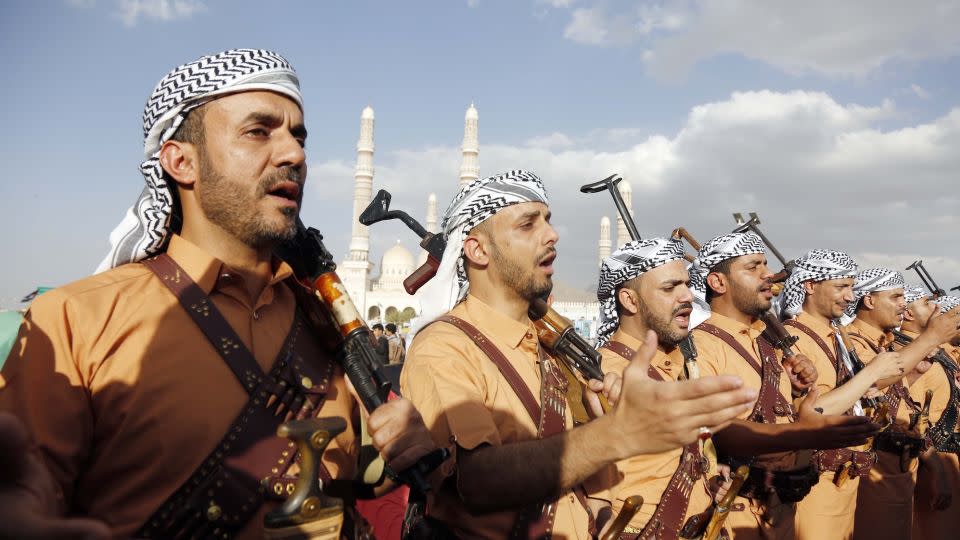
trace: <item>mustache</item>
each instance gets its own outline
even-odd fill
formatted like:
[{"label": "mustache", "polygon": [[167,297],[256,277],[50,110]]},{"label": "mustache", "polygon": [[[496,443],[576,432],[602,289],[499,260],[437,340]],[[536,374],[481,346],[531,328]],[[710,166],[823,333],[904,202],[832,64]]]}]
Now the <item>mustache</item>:
[{"label": "mustache", "polygon": [[680,305],[672,311],[672,316],[675,316],[681,311],[688,309],[692,310],[693,308],[692,303],[687,302]]},{"label": "mustache", "polygon": [[555,256],[557,252],[556,247],[550,247],[541,255],[535,260],[538,265],[551,256]]},{"label": "mustache", "polygon": [[260,190],[263,195],[274,190],[278,184],[288,181],[296,182],[301,188],[301,193],[305,181],[304,176],[303,169],[298,167],[284,167],[268,175],[261,180],[260,185]]}]

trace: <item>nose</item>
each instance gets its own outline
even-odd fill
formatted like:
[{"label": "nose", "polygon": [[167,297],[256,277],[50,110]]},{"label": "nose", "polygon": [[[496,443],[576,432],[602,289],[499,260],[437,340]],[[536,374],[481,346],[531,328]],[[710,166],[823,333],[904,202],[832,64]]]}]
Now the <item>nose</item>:
[{"label": "nose", "polygon": [[545,239],[545,244],[549,246],[554,245],[559,241],[559,236],[556,230],[551,223],[547,222],[547,229]]},{"label": "nose", "polygon": [[843,296],[843,300],[849,302],[853,302],[856,298],[852,290],[853,289],[848,289],[844,291]]},{"label": "nose", "polygon": [[278,130],[276,136],[277,140],[274,155],[275,166],[278,168],[286,167],[301,168],[305,166],[306,161],[305,150],[300,140],[294,134],[287,130]]},{"label": "nose", "polygon": [[677,300],[680,303],[693,303],[693,296],[692,291],[688,285],[678,285],[679,296]]}]

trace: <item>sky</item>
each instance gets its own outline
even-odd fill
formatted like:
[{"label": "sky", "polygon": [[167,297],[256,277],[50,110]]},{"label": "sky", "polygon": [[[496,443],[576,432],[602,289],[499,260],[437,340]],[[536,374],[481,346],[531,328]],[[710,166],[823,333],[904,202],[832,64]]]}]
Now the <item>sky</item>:
[{"label": "sky", "polygon": [[[323,232],[329,249],[341,260],[349,244],[354,167],[361,109],[370,104],[376,111],[375,189],[391,190],[395,207],[422,218],[428,193],[436,193],[441,213],[456,191],[465,110],[472,101],[479,111],[480,167],[482,176],[520,167],[544,178],[560,239],[557,278],[585,290],[595,285],[600,219],[617,215],[610,196],[580,194],[578,186],[617,173],[632,184],[634,218],[642,236],[661,236],[682,225],[703,242],[734,227],[732,212],[758,212],[764,232],[788,258],[819,247],[848,251],[864,267],[883,265],[901,269],[918,258],[944,289],[960,284],[960,219],[957,181],[960,165],[960,3],[948,1],[771,2],[760,0],[659,1],[517,0],[352,1],[83,0],[0,2],[0,75],[2,79],[0,172],[0,307],[19,307],[18,299],[40,285],[57,286],[89,275],[108,250],[108,235],[143,187],[141,109],[157,81],[169,70],[202,55],[237,47],[268,48],[282,53],[298,71],[305,99],[309,172],[303,220]],[[396,222],[371,229],[374,260],[399,239],[412,251],[418,248],[407,230]]]}]

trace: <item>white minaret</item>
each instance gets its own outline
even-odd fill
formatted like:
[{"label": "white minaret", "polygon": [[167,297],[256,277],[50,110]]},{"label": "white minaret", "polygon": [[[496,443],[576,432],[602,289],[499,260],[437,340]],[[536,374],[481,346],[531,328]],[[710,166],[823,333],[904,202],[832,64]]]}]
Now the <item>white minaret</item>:
[{"label": "white minaret", "polygon": [[[617,223],[617,236],[615,249],[618,249],[631,240],[630,234],[623,221],[623,219],[618,212]],[[617,185],[623,199],[625,205],[630,215],[633,216],[632,201],[632,189],[630,185],[626,180],[623,180]]]},{"label": "white minaret", "polygon": [[425,222],[425,227],[428,232],[435,233],[438,231],[437,214],[437,199],[435,194],[431,193],[428,198]]},{"label": "white minaret", "polygon": [[610,221],[608,217],[603,216],[600,223],[599,254],[599,264],[602,265],[603,259],[610,256],[611,250]]},{"label": "white minaret", "polygon": [[[347,258],[340,267],[338,272],[352,299],[358,307],[365,310],[366,291],[368,290],[369,276],[372,265],[369,260],[370,245],[368,227],[359,223],[358,218],[370,202],[372,194],[372,182],[374,174],[373,160],[374,148],[374,110],[369,105],[361,111],[360,136],[357,146],[357,159],[355,171],[355,184],[353,206],[352,235]],[[367,313],[361,313],[365,318]]]},{"label": "white minaret", "polygon": [[478,112],[472,102],[465,114],[464,136],[461,148],[462,152],[462,161],[460,169],[459,182],[459,187],[479,178],[479,171],[478,156],[479,152],[478,131]]}]

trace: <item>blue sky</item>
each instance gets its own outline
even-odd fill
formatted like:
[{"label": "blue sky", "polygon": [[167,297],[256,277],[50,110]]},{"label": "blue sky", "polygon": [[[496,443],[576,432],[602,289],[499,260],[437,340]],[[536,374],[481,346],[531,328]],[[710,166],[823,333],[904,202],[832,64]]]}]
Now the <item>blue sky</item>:
[{"label": "blue sky", "polygon": [[[943,286],[960,284],[956,142],[960,142],[960,59],[960,8],[935,2],[846,2],[842,8],[820,1],[792,5],[744,0],[637,2],[571,0],[372,2],[232,2],[209,0],[66,0],[0,2],[0,44],[3,48],[0,158],[6,166],[0,188],[0,246],[7,262],[0,271],[0,306],[9,307],[37,285],[59,285],[88,274],[106,252],[108,234],[143,186],[137,168],[142,153],[141,108],[156,82],[171,68],[204,54],[235,47],[270,48],[285,55],[300,73],[310,137],[307,147],[311,171],[303,218],[326,233],[331,251],[342,257],[348,245],[353,166],[361,108],[369,104],[376,109],[375,187],[394,190],[396,203],[421,216],[428,192],[437,192],[441,212],[455,190],[464,110],[474,100],[480,112],[481,175],[525,167],[543,175],[554,201],[555,219],[561,233],[559,278],[584,289],[595,279],[599,217],[616,215],[608,197],[579,195],[576,186],[618,171],[634,185],[634,209],[642,235],[663,235],[682,223],[704,240],[731,228],[730,211],[758,211],[781,250],[793,256],[818,246],[847,250],[865,266],[884,264],[902,267],[920,257]],[[398,238],[415,247],[403,230],[373,230],[375,257]]]}]

